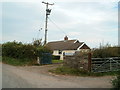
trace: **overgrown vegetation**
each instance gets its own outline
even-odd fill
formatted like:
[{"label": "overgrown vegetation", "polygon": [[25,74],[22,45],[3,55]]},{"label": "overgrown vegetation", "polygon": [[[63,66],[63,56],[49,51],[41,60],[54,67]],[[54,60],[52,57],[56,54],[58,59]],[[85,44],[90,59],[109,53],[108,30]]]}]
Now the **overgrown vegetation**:
[{"label": "overgrown vegetation", "polygon": [[120,90],[120,73],[115,80],[114,78],[113,82],[112,80],[113,88],[115,90]]},{"label": "overgrown vegetation", "polygon": [[120,47],[116,46],[113,46],[113,47],[107,44],[105,46],[101,46],[97,49],[94,49],[92,52],[92,57],[95,58],[100,58],[113,57],[120,57]]},{"label": "overgrown vegetation", "polygon": [[120,74],[120,71],[106,72],[100,72],[96,73],[84,71],[85,70],[80,70],[72,68],[62,66],[60,67],[59,67],[53,70],[48,70],[53,73],[65,75],[69,75],[82,76],[99,76],[112,75],[116,75]]},{"label": "overgrown vegetation", "polygon": [[31,59],[32,60],[26,59],[17,59],[9,57],[3,57],[2,59],[3,63],[12,65],[16,66],[20,66],[31,65],[35,65],[36,63],[36,61]]},{"label": "overgrown vegetation", "polygon": [[9,42],[2,44],[2,57],[3,57],[2,61],[5,63],[11,64],[14,65],[19,65],[17,64],[22,65],[24,62],[25,64],[34,63],[32,62],[36,60],[39,55],[39,57],[43,54],[41,53],[46,53],[50,52],[50,50],[46,48],[45,47],[40,45],[41,46],[38,46],[30,44],[22,44],[21,42],[17,42],[13,41],[15,42]]}]

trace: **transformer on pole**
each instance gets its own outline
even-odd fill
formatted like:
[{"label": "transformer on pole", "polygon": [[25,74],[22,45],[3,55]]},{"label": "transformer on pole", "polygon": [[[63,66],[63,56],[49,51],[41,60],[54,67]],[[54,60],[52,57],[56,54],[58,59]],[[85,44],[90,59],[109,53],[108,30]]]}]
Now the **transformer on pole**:
[{"label": "transformer on pole", "polygon": [[53,4],[55,3],[51,4],[47,2],[41,2],[45,4],[46,4],[46,15],[45,19],[46,17],[45,22],[45,35],[44,46],[47,42],[47,29],[48,31],[47,27],[48,19],[48,15],[50,15],[51,11],[52,10],[48,8],[48,5],[55,5]]}]

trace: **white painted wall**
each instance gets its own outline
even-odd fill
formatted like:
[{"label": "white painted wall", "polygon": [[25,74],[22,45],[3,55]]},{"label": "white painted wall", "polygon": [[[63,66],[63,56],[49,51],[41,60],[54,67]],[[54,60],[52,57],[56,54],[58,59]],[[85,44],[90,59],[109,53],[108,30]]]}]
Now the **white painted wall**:
[{"label": "white painted wall", "polygon": [[70,53],[75,53],[76,50],[63,50],[61,55],[60,53],[59,55],[59,50],[54,50],[53,53],[53,55],[58,56],[60,56],[60,60],[63,60],[63,53],[67,53],[65,54]]},{"label": "white painted wall", "polygon": [[70,53],[75,53],[76,50],[64,50],[61,52]]},{"label": "white painted wall", "polygon": [[73,54],[77,51],[88,52],[91,50],[89,49],[82,49],[78,50],[63,50],[61,55],[60,53],[59,55],[59,50],[55,50],[53,51],[53,55],[58,56],[60,56],[60,60],[63,60],[63,53],[68,54]]},{"label": "white painted wall", "polygon": [[61,55],[59,53],[59,50],[54,50],[53,53],[53,55],[57,56]]},{"label": "white painted wall", "polygon": [[68,54],[74,54],[76,50],[63,50],[61,55],[60,56],[60,60],[63,60],[64,55],[62,54],[65,53],[65,55]]}]

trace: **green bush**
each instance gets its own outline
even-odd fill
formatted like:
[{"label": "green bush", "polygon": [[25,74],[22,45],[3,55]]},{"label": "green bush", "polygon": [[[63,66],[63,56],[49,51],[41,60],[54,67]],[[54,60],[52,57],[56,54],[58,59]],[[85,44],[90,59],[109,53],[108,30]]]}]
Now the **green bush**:
[{"label": "green bush", "polygon": [[35,59],[36,55],[35,51],[35,47],[32,45],[28,45],[30,44],[26,45],[22,44],[23,43],[11,42],[6,42],[8,43],[4,43],[2,46],[2,56],[5,57],[3,56],[10,57],[20,59],[26,58]]},{"label": "green bush", "polygon": [[120,57],[120,47],[115,46],[113,47],[106,47],[108,46],[100,48],[99,48],[92,51],[92,57],[95,58],[100,58],[113,57]]},{"label": "green bush", "polygon": [[120,75],[118,75],[117,78],[112,81],[113,87],[114,90],[120,90]]},{"label": "green bush", "polygon": [[36,59],[36,57],[41,55],[41,53],[48,52],[49,52],[51,51],[46,48],[42,46],[39,46],[37,47],[33,45],[29,44],[22,44],[21,42],[17,42],[13,41],[15,42],[9,42],[2,44],[2,56],[5,57],[9,57],[19,59],[25,59],[23,58],[32,59]]}]

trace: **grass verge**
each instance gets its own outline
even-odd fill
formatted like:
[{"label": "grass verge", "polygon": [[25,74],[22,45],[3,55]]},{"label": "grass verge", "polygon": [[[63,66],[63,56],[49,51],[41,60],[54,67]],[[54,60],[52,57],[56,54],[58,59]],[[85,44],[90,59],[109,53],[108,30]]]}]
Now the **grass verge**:
[{"label": "grass verge", "polygon": [[52,63],[55,64],[59,63],[63,63],[63,60],[52,60]]},{"label": "grass verge", "polygon": [[119,75],[120,73],[120,71],[108,72],[100,72],[96,73],[84,71],[83,70],[79,70],[72,68],[70,68],[62,66],[55,69],[51,70],[49,70],[49,71],[56,74],[66,75],[70,75],[81,76],[99,76],[112,75]]},{"label": "grass verge", "polygon": [[18,59],[7,57],[2,57],[2,62],[6,64],[14,65],[15,66],[19,66],[32,65],[34,64],[34,61],[33,60],[25,59]]}]

